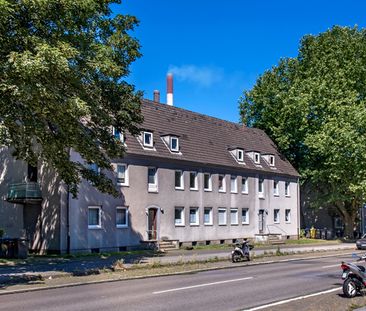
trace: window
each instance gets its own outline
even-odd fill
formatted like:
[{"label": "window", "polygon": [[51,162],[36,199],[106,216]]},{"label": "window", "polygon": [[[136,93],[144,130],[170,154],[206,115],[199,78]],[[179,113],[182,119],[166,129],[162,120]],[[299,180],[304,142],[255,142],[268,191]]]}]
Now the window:
[{"label": "window", "polygon": [[196,207],[192,207],[191,206],[190,211],[189,217],[190,225],[199,225],[199,217],[198,208]]},{"label": "window", "polygon": [[101,228],[101,207],[99,206],[89,206],[88,209],[88,228],[91,229],[96,229]]},{"label": "window", "polygon": [[150,132],[143,132],[143,144],[145,147],[149,147],[152,148],[153,146],[153,134]]},{"label": "window", "polygon": [[112,129],[113,135],[117,141],[118,140],[121,141],[123,144],[124,142],[124,134],[120,132],[114,127]]},{"label": "window", "polygon": [[151,192],[157,192],[158,190],[157,185],[158,187],[157,180],[157,169],[153,167],[149,167],[148,170],[148,191]]},{"label": "window", "polygon": [[242,218],[241,220],[242,224],[249,224],[249,212],[248,208],[243,208],[242,211]]},{"label": "window", "polygon": [[116,210],[116,224],[117,228],[123,228],[128,227],[128,208],[124,207],[117,207]]},{"label": "window", "polygon": [[270,166],[275,166],[275,157],[272,155],[270,155],[269,158],[269,162]]},{"label": "window", "polygon": [[99,166],[95,163],[92,163],[88,165],[89,170],[93,171],[96,175],[99,175],[100,174],[100,170]]},{"label": "window", "polygon": [[259,178],[258,181],[258,190],[259,196],[263,197],[264,195],[264,180],[261,178]]},{"label": "window", "polygon": [[221,225],[226,225],[227,223],[227,216],[226,212],[227,214],[226,208],[219,208],[218,211],[218,224]]},{"label": "window", "polygon": [[176,170],[175,173],[175,189],[179,189],[183,190],[184,188],[184,178],[183,171],[180,170]]},{"label": "window", "polygon": [[31,166],[33,165],[28,164],[28,169],[27,180],[30,182],[37,182],[37,177],[38,173],[37,172],[37,167],[35,166]]},{"label": "window", "polygon": [[274,223],[280,223],[280,210],[278,209],[274,209]]},{"label": "window", "polygon": [[279,194],[279,187],[278,183],[279,184],[277,180],[274,180],[273,183],[273,194],[276,196],[280,195]]},{"label": "window", "polygon": [[286,223],[290,223],[291,221],[291,211],[290,209],[286,209],[285,212],[285,221]]},{"label": "window", "polygon": [[226,188],[225,175],[219,175],[218,178],[219,188],[219,192],[226,192]]},{"label": "window", "polygon": [[243,162],[244,160],[244,154],[243,150],[239,149],[237,149],[237,159],[239,162]]},{"label": "window", "polygon": [[285,196],[290,196],[290,182],[285,182]]},{"label": "window", "polygon": [[212,191],[212,183],[211,174],[207,173],[204,173],[204,190],[207,191]]},{"label": "window", "polygon": [[231,209],[230,212],[230,221],[231,225],[238,225],[238,210],[236,207],[235,209]]},{"label": "window", "polygon": [[190,172],[190,190],[198,190],[197,173],[198,172]]},{"label": "window", "polygon": [[213,219],[212,208],[210,207],[205,207],[204,210],[204,225],[213,225]]},{"label": "window", "polygon": [[174,152],[179,152],[179,141],[177,137],[170,137],[170,150]]},{"label": "window", "polygon": [[127,165],[125,164],[117,164],[117,185],[128,186],[128,174]]},{"label": "window", "polygon": [[256,164],[260,164],[260,154],[256,152],[254,154],[254,161]]},{"label": "window", "polygon": [[174,219],[175,223],[175,226],[184,226],[184,207],[175,207],[175,221]]},{"label": "window", "polygon": [[230,182],[231,186],[231,193],[237,193],[237,176],[231,176]]},{"label": "window", "polygon": [[242,187],[241,192],[245,194],[249,193],[248,192],[248,178],[246,177],[242,177]]}]

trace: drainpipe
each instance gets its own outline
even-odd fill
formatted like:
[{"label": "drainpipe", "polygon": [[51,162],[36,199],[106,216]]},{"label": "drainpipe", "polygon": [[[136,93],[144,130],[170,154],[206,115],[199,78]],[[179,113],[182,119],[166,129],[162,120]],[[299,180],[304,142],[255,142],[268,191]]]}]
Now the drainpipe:
[{"label": "drainpipe", "polygon": [[298,240],[300,237],[300,226],[301,228],[300,219],[301,210],[300,201],[300,178],[297,178],[297,210],[297,226]]}]

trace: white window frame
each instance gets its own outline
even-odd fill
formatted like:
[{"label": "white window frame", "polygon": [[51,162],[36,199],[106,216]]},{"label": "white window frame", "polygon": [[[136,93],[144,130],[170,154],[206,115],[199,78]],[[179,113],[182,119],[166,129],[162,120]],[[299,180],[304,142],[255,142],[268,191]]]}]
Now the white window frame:
[{"label": "white window frame", "polygon": [[[117,185],[122,186],[129,186],[129,178],[128,169],[128,165],[123,163],[120,163],[116,164],[116,179]],[[119,182],[118,179],[119,170],[117,169],[121,166],[123,166],[125,169],[125,173],[124,171],[125,177],[125,182]]]},{"label": "white window frame", "polygon": [[[204,211],[203,220],[204,225],[208,226],[212,226],[213,224],[213,208],[211,207],[204,207]],[[209,212],[209,220],[207,223],[205,217],[207,209]]]},{"label": "white window frame", "polygon": [[273,155],[269,155],[269,165],[273,167],[274,165],[275,167],[275,156]]},{"label": "white window frame", "polygon": [[273,180],[273,195],[275,196],[279,196],[279,181],[277,180]]},{"label": "white window frame", "polygon": [[[241,223],[244,225],[248,225],[249,223],[249,208],[242,208],[241,217]],[[246,214],[246,219],[247,220],[243,221],[243,214],[244,210]]]},{"label": "white window frame", "polygon": [[290,197],[291,196],[290,193],[290,183],[289,181],[285,181],[285,195],[286,197]]},{"label": "white window frame", "polygon": [[[169,143],[170,151],[175,152],[179,152],[179,138],[175,136],[170,136]],[[176,140],[176,148],[173,148],[173,140]]]},{"label": "white window frame", "polygon": [[280,222],[280,209],[274,209],[273,216],[274,216],[273,220],[275,224],[279,224]]},{"label": "white window frame", "polygon": [[253,156],[254,160],[255,165],[256,164],[260,164],[260,153],[256,152],[255,151]]},{"label": "white window frame", "polygon": [[[128,228],[129,224],[129,211],[128,207],[121,206],[117,206],[119,207],[116,207],[116,227],[119,228]],[[124,224],[118,224],[117,221],[117,215],[119,210],[125,210],[126,212],[126,223]]]},{"label": "white window frame", "polygon": [[125,136],[123,132],[121,132],[117,131],[115,127],[112,127],[112,134],[115,138],[116,139],[123,143],[125,143]]},{"label": "white window frame", "polygon": [[[175,207],[174,212],[174,223],[176,227],[181,227],[185,226],[185,218],[184,207],[177,207],[179,206]],[[181,222],[179,223],[177,223],[177,218],[175,217],[176,215],[176,210],[179,210],[180,212],[180,218]]]},{"label": "white window frame", "polygon": [[[246,194],[250,193],[249,192],[248,181],[248,177],[243,177],[242,175],[242,184],[241,193]],[[245,185],[244,189],[243,190],[243,185]],[[243,183],[243,180],[245,180],[245,183]]]},{"label": "white window frame", "polygon": [[[158,192],[158,169],[155,167],[148,167],[147,174],[148,188],[148,192]],[[150,169],[154,169],[155,171],[154,183],[149,183],[149,171]]]},{"label": "white window frame", "polygon": [[[197,207],[190,207],[189,212],[189,222],[190,226],[199,226],[199,208]],[[196,220],[195,222],[191,222],[191,211],[193,210],[195,211],[194,215],[195,213]]]},{"label": "white window frame", "polygon": [[[226,226],[227,224],[227,209],[225,208],[218,208],[218,225],[221,226]],[[224,222],[222,223],[220,223],[220,212],[224,212]]]},{"label": "white window frame", "polygon": [[[238,193],[238,184],[237,179],[238,179],[236,175],[231,175],[230,178],[230,192],[233,193]],[[234,187],[232,186],[234,185]],[[233,183],[234,181],[234,184]]]},{"label": "white window frame", "polygon": [[237,157],[237,161],[239,162],[243,162],[244,160],[244,151],[240,149],[237,149],[236,155]]},{"label": "white window frame", "polygon": [[[101,206],[88,206],[88,229],[100,229],[102,228],[101,223],[102,219],[102,211]],[[98,223],[97,225],[93,225],[89,224],[89,214],[90,210],[98,210]]]},{"label": "white window frame", "polygon": [[[143,146],[146,147],[152,148],[154,144],[153,141],[153,133],[148,131],[143,131],[143,135],[142,139],[143,141]],[[145,136],[146,135],[150,135],[151,139],[150,138],[150,143],[146,143]]]},{"label": "white window frame", "polygon": [[291,209],[285,209],[285,223],[291,223]]},{"label": "white window frame", "polygon": [[[237,225],[239,224],[238,213],[238,208],[231,208],[230,211],[230,224],[233,225]],[[235,217],[234,219],[234,223],[233,220],[233,212]]]},{"label": "white window frame", "polygon": [[[191,171],[189,176],[190,180],[189,178],[190,191],[191,190],[197,191],[198,189],[198,175],[196,171]],[[194,175],[194,187],[191,187],[191,177],[193,173]]]},{"label": "white window frame", "polygon": [[[174,175],[174,179],[175,189],[178,190],[184,190],[184,171],[180,170],[175,170]],[[175,184],[176,180],[176,175],[179,171],[180,175],[180,186],[178,186]]]},{"label": "white window frame", "polygon": [[[264,191],[265,193],[264,184],[264,178],[258,178],[258,194],[260,198],[264,198]],[[261,190],[259,189],[262,188]]]},{"label": "white window frame", "polygon": [[[223,174],[219,174],[218,177],[218,187],[219,185],[218,191],[221,193],[225,193],[226,191],[226,176]],[[222,180],[222,188],[220,188],[220,177],[224,178]]]},{"label": "white window frame", "polygon": [[[209,173],[204,173],[203,176],[203,183],[204,191],[212,191],[212,175]],[[205,188],[205,177],[208,176],[208,188]]]}]

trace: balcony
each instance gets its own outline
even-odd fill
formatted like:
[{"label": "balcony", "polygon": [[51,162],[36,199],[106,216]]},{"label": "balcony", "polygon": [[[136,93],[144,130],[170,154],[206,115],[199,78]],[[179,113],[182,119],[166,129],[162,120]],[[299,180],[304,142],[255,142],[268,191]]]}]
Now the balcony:
[{"label": "balcony", "polygon": [[7,199],[5,199],[9,202],[14,203],[26,204],[24,203],[37,203],[42,201],[42,194],[38,183],[34,182],[25,182],[23,183],[19,183],[9,184],[8,188]]}]

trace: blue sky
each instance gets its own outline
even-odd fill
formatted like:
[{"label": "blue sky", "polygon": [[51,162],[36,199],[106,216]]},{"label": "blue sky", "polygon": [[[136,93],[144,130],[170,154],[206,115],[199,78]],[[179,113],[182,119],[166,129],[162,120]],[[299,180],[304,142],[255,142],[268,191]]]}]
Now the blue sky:
[{"label": "blue sky", "polygon": [[166,102],[166,74],[171,71],[174,76],[174,105],[183,108],[234,122],[239,121],[238,100],[244,90],[251,89],[258,77],[266,70],[277,64],[281,57],[296,57],[301,37],[307,34],[316,34],[325,31],[335,25],[365,27],[366,1],[359,0],[337,1],[301,1],[191,0],[124,0],[120,6],[113,6],[113,12],[134,15],[140,20],[140,24],[132,34],[140,41],[143,56],[131,66],[131,73],[127,81],[135,85],[137,89],[142,90],[145,98],[152,99],[153,89],[159,89],[161,94],[161,102]]}]

